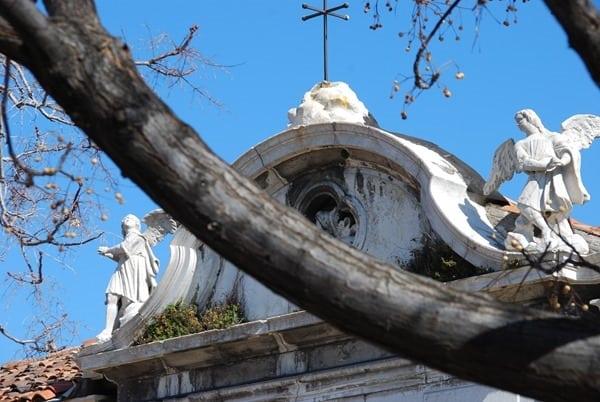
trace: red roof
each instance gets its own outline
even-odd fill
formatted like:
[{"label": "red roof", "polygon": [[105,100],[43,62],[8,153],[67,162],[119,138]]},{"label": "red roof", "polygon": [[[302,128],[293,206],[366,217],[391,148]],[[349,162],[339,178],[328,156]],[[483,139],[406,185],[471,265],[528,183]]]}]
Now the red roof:
[{"label": "red roof", "polygon": [[43,358],[29,359],[5,363],[0,368],[0,401],[47,401],[63,394],[75,386],[77,380],[82,374],[72,357],[78,352],[80,348],[72,348],[49,354]]}]

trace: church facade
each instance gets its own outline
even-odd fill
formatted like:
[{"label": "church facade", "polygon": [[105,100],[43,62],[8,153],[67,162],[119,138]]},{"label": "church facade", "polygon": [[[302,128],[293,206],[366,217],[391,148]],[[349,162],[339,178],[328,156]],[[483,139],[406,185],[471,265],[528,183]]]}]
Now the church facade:
[{"label": "church facade", "polygon": [[[294,400],[303,401],[528,401],[523,397],[465,381],[399,357],[363,340],[344,333],[270,291],[180,228],[171,242],[171,260],[157,288],[133,318],[113,333],[108,341],[85,347],[76,358],[85,376],[106,379],[118,385],[118,400],[235,401]],[[507,252],[498,241],[498,230],[514,221],[509,202],[488,203],[482,195],[483,179],[462,161],[427,141],[383,131],[346,84],[322,82],[309,91],[300,106],[289,111],[289,128],[252,148],[236,161],[233,166],[275,199],[301,212],[304,217],[342,242],[405,270],[418,252],[439,241],[475,267],[485,267],[488,273],[447,283],[465,291],[482,291],[506,301],[529,302],[545,298],[545,284],[553,279],[544,276],[528,277],[528,267],[515,267],[508,273],[499,274],[518,252]],[[168,305],[182,300],[198,305],[199,309],[233,300],[241,304],[248,322],[223,330],[215,330],[132,347],[146,323]],[[586,280],[584,270],[566,271],[572,280]],[[592,247],[598,247],[594,237],[587,235]]]}]

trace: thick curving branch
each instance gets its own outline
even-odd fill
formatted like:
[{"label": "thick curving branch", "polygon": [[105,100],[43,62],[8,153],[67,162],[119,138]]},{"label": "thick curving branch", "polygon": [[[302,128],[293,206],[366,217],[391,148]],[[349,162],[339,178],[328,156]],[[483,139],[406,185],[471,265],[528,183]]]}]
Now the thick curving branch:
[{"label": "thick curving branch", "polygon": [[569,44],[579,55],[597,86],[600,86],[600,12],[590,0],[545,0],[545,3],[565,31],[569,40]]},{"label": "thick curving branch", "polygon": [[48,12],[49,15],[55,17],[62,17],[81,20],[79,22],[92,20],[95,24],[99,22],[95,3],[93,0],[43,0],[44,6]]}]

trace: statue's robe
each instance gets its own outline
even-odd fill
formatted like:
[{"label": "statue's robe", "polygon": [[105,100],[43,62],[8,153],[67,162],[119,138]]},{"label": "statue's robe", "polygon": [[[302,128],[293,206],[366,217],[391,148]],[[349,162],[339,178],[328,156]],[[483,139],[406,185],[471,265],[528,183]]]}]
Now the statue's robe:
[{"label": "statue's robe", "polygon": [[125,298],[134,303],[140,303],[147,300],[151,291],[156,285],[156,276],[158,272],[158,261],[152,252],[151,248],[146,239],[138,232],[131,230],[126,235],[122,242],[108,250],[108,251],[118,263],[117,267],[110,280],[106,290],[106,294],[114,294]]},{"label": "statue's robe", "polygon": [[[533,134],[514,144],[519,163],[518,170],[528,173],[528,180],[518,199],[519,204],[531,207],[541,212],[546,216],[557,216],[568,217],[574,204],[582,204],[590,198],[581,180],[580,171],[580,153],[563,141],[558,134],[547,133],[543,134]],[[546,171],[552,159],[559,159],[566,152],[571,156],[571,162],[565,166],[559,166],[552,170]]]}]

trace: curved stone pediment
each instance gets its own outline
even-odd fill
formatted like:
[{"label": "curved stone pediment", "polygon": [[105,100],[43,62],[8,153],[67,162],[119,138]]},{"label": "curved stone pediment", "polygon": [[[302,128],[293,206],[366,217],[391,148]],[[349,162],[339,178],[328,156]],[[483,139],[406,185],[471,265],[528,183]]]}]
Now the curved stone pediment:
[{"label": "curved stone pediment", "polygon": [[[437,237],[474,265],[499,270],[505,263],[503,258],[506,254],[496,236],[494,226],[489,220],[481,190],[483,179],[463,162],[432,144],[411,137],[392,134],[374,127],[347,123],[323,123],[289,129],[255,146],[234,162],[233,166],[244,175],[253,179],[261,188],[280,202],[299,210],[305,217],[327,232],[355,247],[402,269],[411,260],[413,251],[422,248],[425,240]],[[286,300],[276,295],[220,257],[206,246],[202,246],[194,281],[196,289],[194,301],[200,306],[222,303],[231,298],[242,302],[249,321],[292,312],[298,309]]]}]

